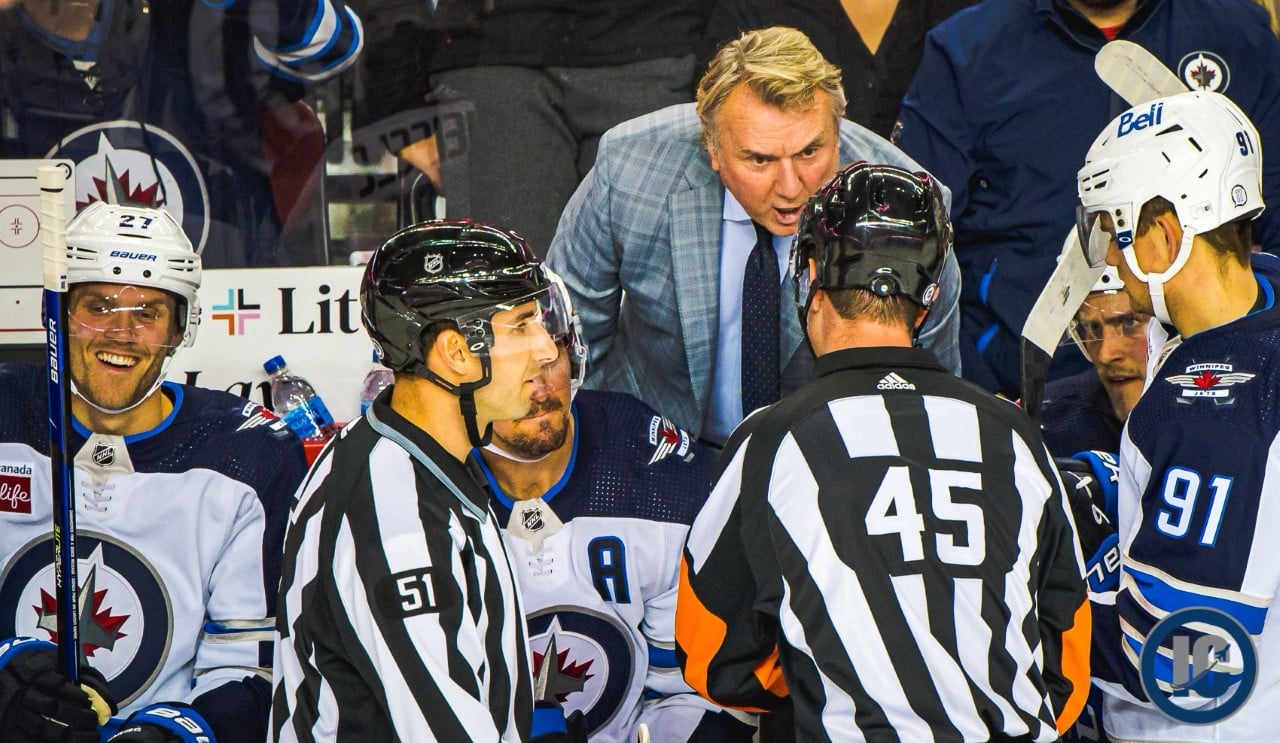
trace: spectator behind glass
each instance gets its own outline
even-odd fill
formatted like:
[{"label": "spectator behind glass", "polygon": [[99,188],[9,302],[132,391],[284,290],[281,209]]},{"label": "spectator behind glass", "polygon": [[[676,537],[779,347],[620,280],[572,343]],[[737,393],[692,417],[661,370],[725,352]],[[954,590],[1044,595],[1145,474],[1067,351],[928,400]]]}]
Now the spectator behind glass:
[{"label": "spectator behind glass", "polygon": [[[748,375],[773,371],[774,400],[809,379],[814,357],[803,339],[795,309],[775,295],[771,316],[765,302],[753,302],[749,319],[746,300],[764,299],[767,280],[747,290],[748,263],[761,272],[774,262],[780,287],[790,286],[785,263],[804,203],[844,163],[861,160],[919,170],[915,163],[867,129],[839,117],[844,108],[839,69],[824,60],[805,35],[791,28],[775,27],[748,32],[719,50],[699,84],[697,105],[673,106],[621,124],[602,137],[598,160],[565,209],[548,260],[575,296],[591,355],[587,386],[633,394],[696,436],[719,444],[755,405],[743,391]],[[949,256],[934,307],[920,337],[952,371],[958,371],[955,345],[958,268]],[[747,352],[775,357],[755,364],[743,362]],[[760,337],[776,331],[777,343],[761,342]]]},{"label": "spectator behind glass", "polygon": [[168,0],[159,3],[142,0],[25,0],[0,15],[0,157],[60,157],[75,162],[77,209],[96,201],[163,208],[179,222],[207,268],[323,262],[323,215],[318,208],[317,189],[324,144],[317,118],[299,99],[312,87],[344,72],[360,51],[363,35],[358,17],[338,0]]},{"label": "spectator behind glass", "polygon": [[[503,224],[525,237],[537,254],[546,254],[561,210],[594,162],[599,136],[618,122],[670,105],[692,100],[695,75],[695,52],[705,26],[710,0],[617,0],[589,3],[561,0],[485,3],[469,0],[441,0],[430,23],[436,30],[429,65],[431,97],[444,106],[461,105],[469,109],[465,147],[449,148],[440,143],[440,174],[450,216],[467,217]],[[419,147],[400,154],[420,166],[432,166]]]},{"label": "spectator behind glass", "polygon": [[1046,387],[1042,418],[1042,432],[1046,445],[1055,456],[1067,457],[1087,449],[1118,453],[1121,432],[1126,418],[1142,394],[1148,353],[1147,329],[1152,318],[1149,314],[1134,309],[1115,268],[1108,267],[1075,316],[1070,327],[1071,338],[1093,366],[1083,372],[1051,382]]},{"label": "spectator behind glass", "polygon": [[[988,389],[1019,397],[1019,333],[1029,309],[1054,268],[1055,247],[1070,226],[1075,200],[1071,185],[1093,134],[1126,107],[1093,72],[1096,52],[1110,37],[1126,39],[1148,48],[1189,85],[1226,94],[1254,119],[1267,152],[1280,151],[1280,51],[1261,8],[1234,0],[987,0],[944,21],[929,34],[920,68],[903,102],[899,146],[955,190],[951,214],[956,227],[956,254],[963,272],[960,346],[965,376]],[[1254,226],[1254,239],[1270,252],[1280,250],[1280,215],[1269,210]],[[1273,201],[1280,199],[1280,158],[1270,157],[1264,172],[1264,194]],[[1066,353],[1050,373],[1054,378],[1084,367],[1080,357]]]},{"label": "spectator behind glass", "polygon": [[925,35],[935,24],[979,0],[817,0],[808,2],[797,0],[720,0],[713,9],[707,26],[708,58],[715,48],[750,29],[778,25],[795,27],[807,35],[822,55],[842,70],[846,95],[845,118],[859,123],[883,137],[888,137],[896,121],[902,98],[921,59]]},{"label": "spectator behind glass", "polygon": [[1280,1],[1276,0],[1254,0],[1268,11],[1270,29],[1280,38]]}]

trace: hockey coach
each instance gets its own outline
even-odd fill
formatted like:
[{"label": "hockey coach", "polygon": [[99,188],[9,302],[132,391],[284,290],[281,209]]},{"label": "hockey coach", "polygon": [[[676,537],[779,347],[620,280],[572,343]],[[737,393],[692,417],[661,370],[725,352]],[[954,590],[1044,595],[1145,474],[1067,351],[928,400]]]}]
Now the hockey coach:
[{"label": "hockey coach", "polygon": [[915,347],[918,330],[937,295],[939,274],[951,246],[951,228],[935,182],[927,174],[856,162],[841,171],[807,204],[791,259],[796,308],[817,359],[814,378],[793,394],[747,418],[735,431],[722,455],[712,494],[691,528],[683,558],[676,617],[677,656],[689,684],[716,704],[763,711],[778,709],[791,697],[797,741],[872,739],[1055,742],[1079,714],[1088,692],[1090,620],[1075,527],[1052,461],[1032,423],[1018,408],[948,373],[929,350]]}]

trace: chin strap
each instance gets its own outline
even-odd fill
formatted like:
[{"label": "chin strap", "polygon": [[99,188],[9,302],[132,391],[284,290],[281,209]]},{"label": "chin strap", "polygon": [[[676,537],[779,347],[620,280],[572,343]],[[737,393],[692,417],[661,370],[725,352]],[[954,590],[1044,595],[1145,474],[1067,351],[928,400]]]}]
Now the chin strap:
[{"label": "chin strap", "polygon": [[459,395],[460,410],[464,419],[469,440],[474,448],[484,448],[489,444],[492,432],[492,423],[487,424],[483,436],[478,429],[477,412],[474,397],[474,390],[468,386],[464,391],[461,387],[455,389],[455,394]]},{"label": "chin strap", "polygon": [[534,458],[525,458],[514,454],[500,447],[496,444],[490,441],[483,446],[484,449],[510,460],[521,463],[533,463],[541,461],[547,458],[551,452],[549,452],[540,457]]},{"label": "chin strap", "polygon": [[167,369],[173,357],[173,353],[175,349],[171,349],[169,354],[164,360],[159,374],[149,390],[133,403],[125,407],[117,409],[111,409],[96,404],[90,400],[78,388],[73,378],[69,379],[71,392],[88,406],[104,414],[115,415],[125,413],[137,407],[150,398],[160,387],[164,382]]},{"label": "chin strap", "polygon": [[1126,263],[1137,279],[1147,285],[1152,303],[1153,314],[1164,324],[1174,325],[1169,313],[1164,292],[1164,285],[1176,275],[1186,264],[1189,260],[1195,233],[1184,230],[1178,250],[1173,262],[1166,270],[1159,274],[1149,274],[1143,271],[1139,265],[1134,248],[1130,245],[1122,250]]}]

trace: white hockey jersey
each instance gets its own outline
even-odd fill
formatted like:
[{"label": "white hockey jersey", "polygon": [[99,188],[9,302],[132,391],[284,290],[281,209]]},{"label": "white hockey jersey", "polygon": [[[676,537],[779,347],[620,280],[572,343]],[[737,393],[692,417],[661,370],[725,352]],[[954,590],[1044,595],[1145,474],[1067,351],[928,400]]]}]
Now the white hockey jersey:
[{"label": "white hockey jersey", "polygon": [[681,676],[674,651],[674,618],[679,560],[690,523],[707,496],[714,454],[643,404],[627,395],[583,390],[575,398],[574,452],[564,477],[540,499],[515,502],[504,493],[488,469],[484,468],[494,495],[491,504],[502,530],[524,605],[536,678],[554,642],[556,666],[549,671],[547,688],[568,712],[582,710],[592,743],[630,743],[640,722],[648,724],[654,741],[679,742],[701,734],[708,740],[749,740],[754,726],[728,714],[695,694]]},{"label": "white hockey jersey", "polygon": [[[154,430],[127,437],[95,435],[75,423],[78,581],[80,585],[79,631],[87,661],[107,678],[123,717],[152,702],[191,702],[224,684],[270,674],[275,603],[284,528],[290,499],[307,468],[300,443],[278,420],[253,403],[222,392],[166,383],[163,388],[174,404],[172,413]],[[49,447],[42,367],[0,366],[0,610],[0,637],[23,635],[56,641]],[[208,717],[243,715],[244,709],[226,709],[229,697],[196,707]]]}]

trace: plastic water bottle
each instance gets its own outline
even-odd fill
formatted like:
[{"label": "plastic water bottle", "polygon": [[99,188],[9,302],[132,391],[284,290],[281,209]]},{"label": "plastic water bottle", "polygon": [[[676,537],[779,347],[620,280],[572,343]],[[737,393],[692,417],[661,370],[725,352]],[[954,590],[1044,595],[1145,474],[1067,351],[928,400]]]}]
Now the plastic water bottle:
[{"label": "plastic water bottle", "polygon": [[263,367],[270,377],[272,403],[274,410],[300,438],[325,437],[332,434],[335,427],[333,418],[312,386],[302,376],[290,375],[283,356],[277,355],[265,362]]},{"label": "plastic water bottle", "polygon": [[379,363],[375,350],[372,356],[373,366],[364,378],[360,401],[360,414],[363,416],[379,393],[394,383],[394,372]]}]

